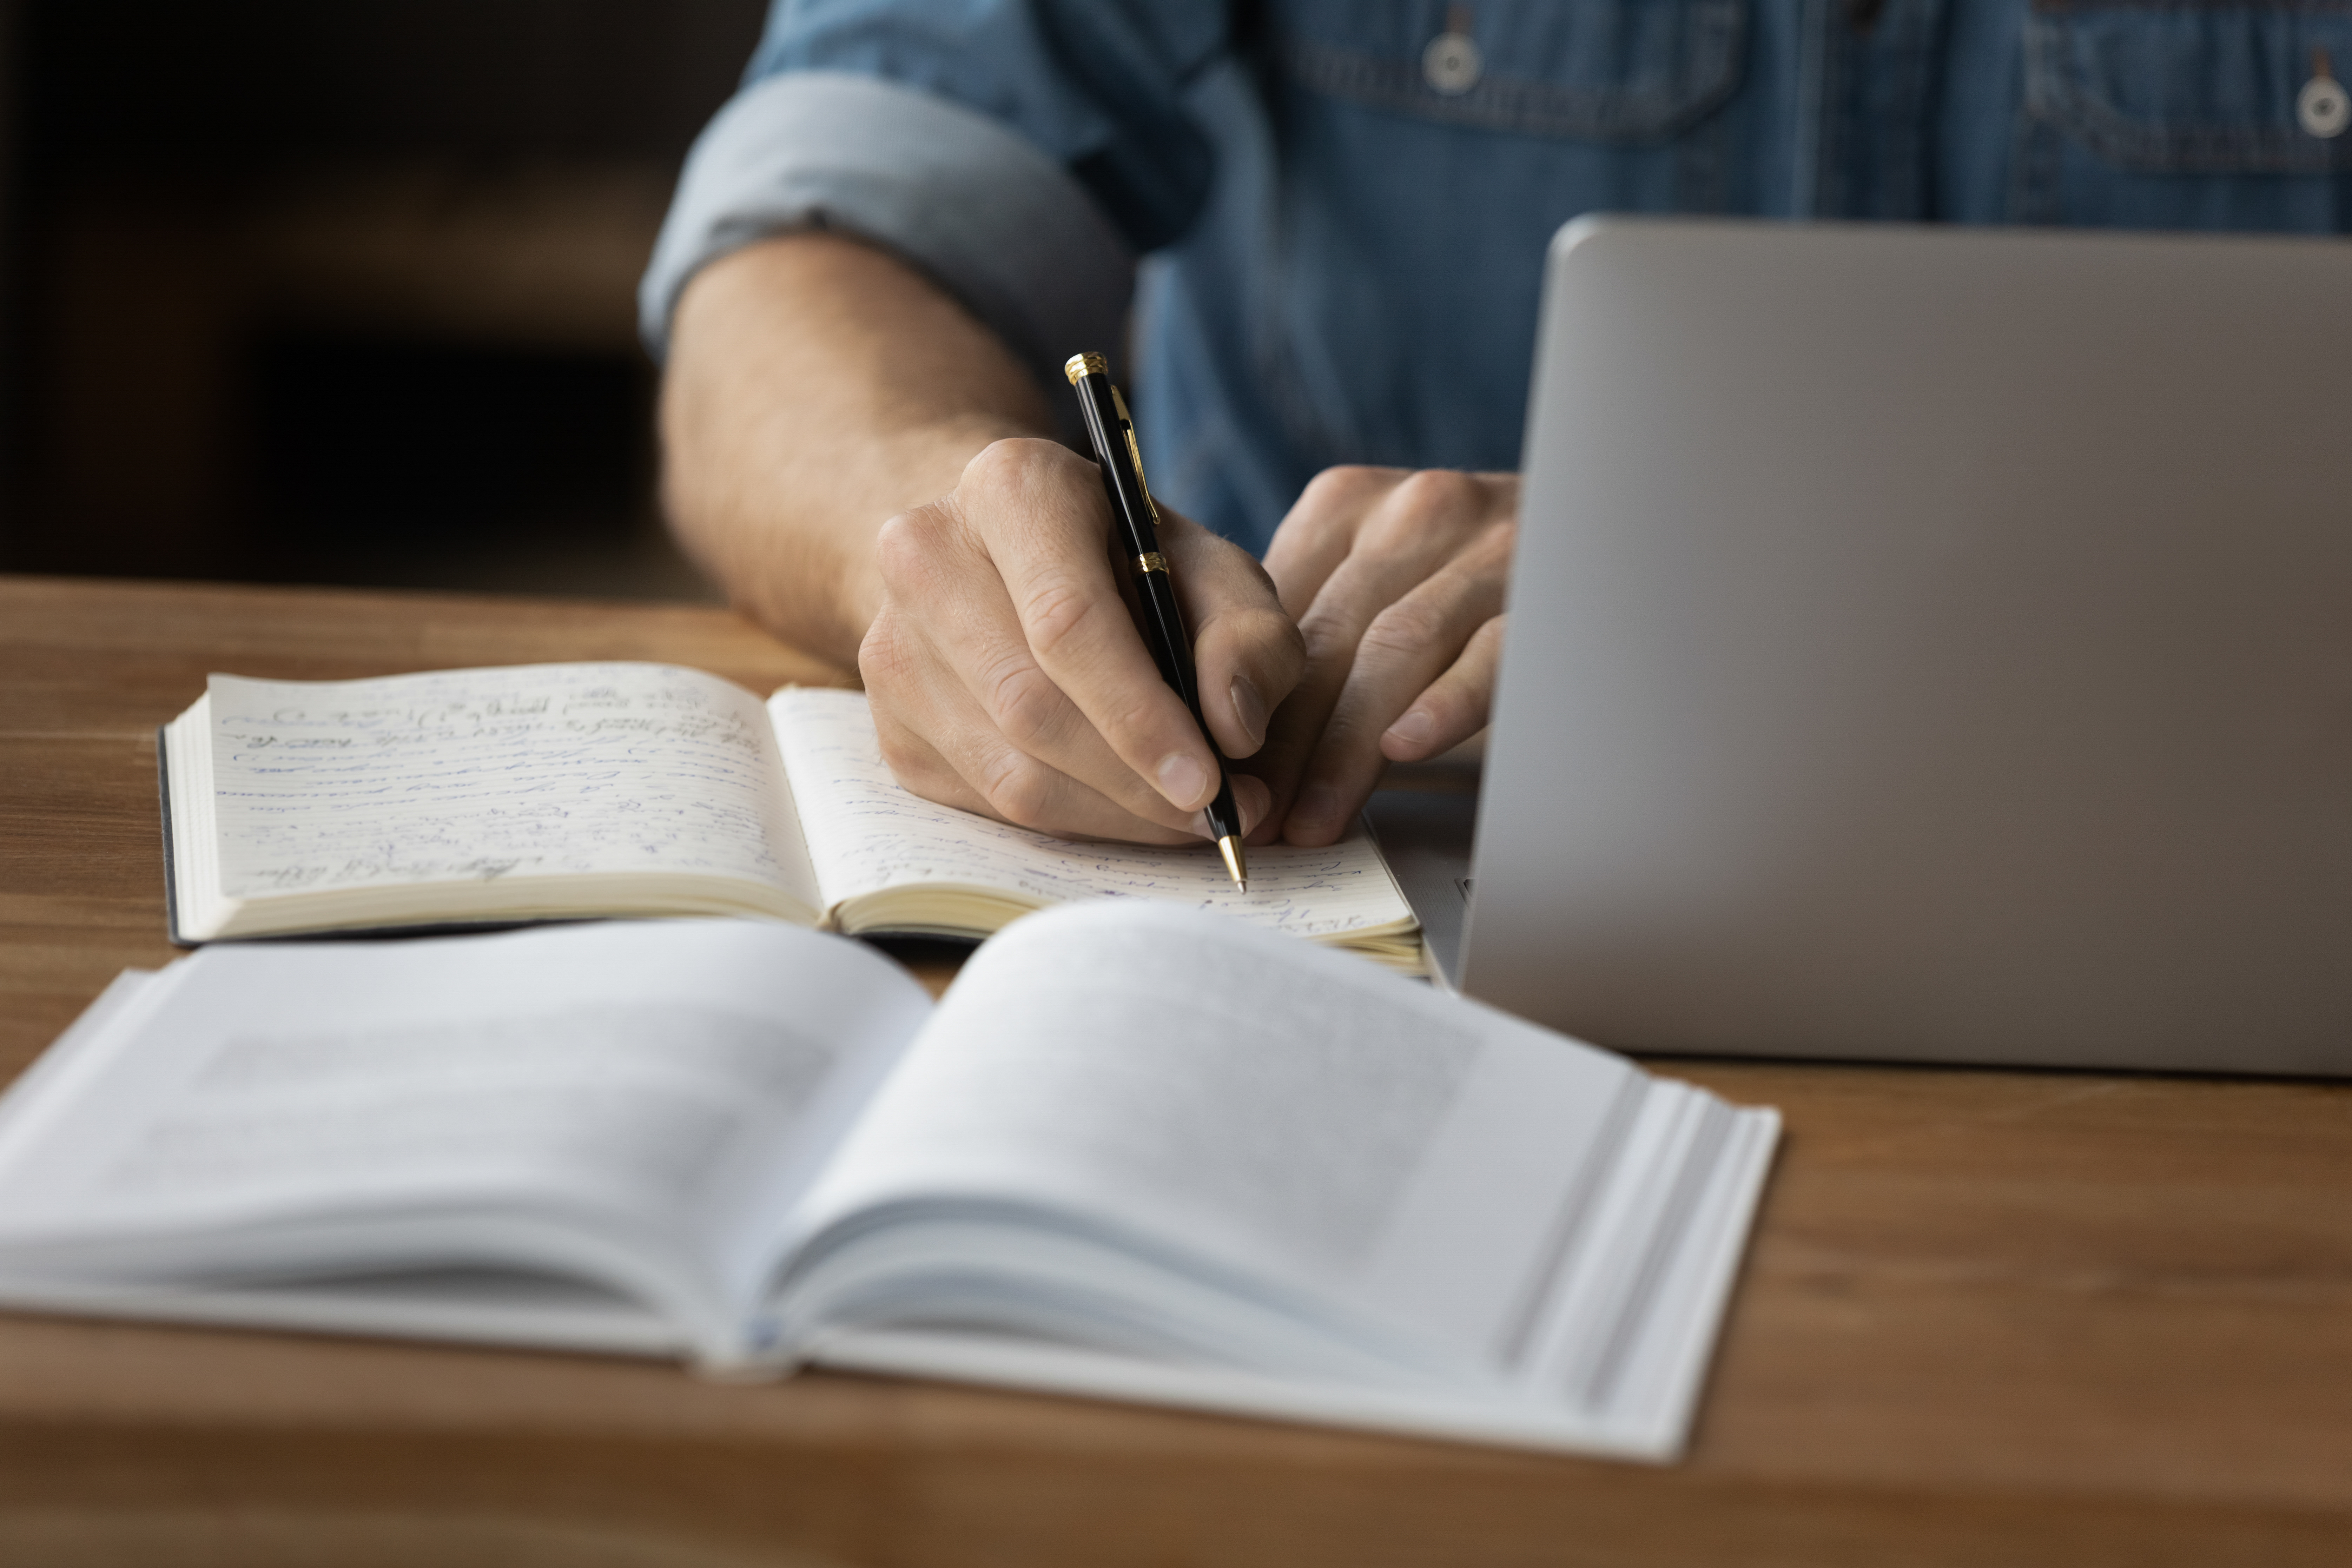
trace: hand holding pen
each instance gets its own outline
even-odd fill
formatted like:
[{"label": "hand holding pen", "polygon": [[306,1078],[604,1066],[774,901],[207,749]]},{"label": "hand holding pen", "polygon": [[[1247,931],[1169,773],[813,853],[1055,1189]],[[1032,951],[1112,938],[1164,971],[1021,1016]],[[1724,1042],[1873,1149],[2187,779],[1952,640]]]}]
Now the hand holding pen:
[{"label": "hand holding pen", "polygon": [[[869,617],[858,659],[885,758],[898,780],[921,796],[1058,836],[1170,845],[1198,839],[1219,782],[1218,756],[1248,757],[1265,743],[1271,717],[1299,680],[1305,641],[1255,557],[1163,506],[1160,534],[1194,640],[1202,708],[1217,743],[1203,740],[1199,721],[1161,679],[1121,592],[1127,571],[1108,553],[1105,490],[1099,465],[1057,441],[1009,434],[970,457],[944,492],[892,516],[877,530]],[[1271,805],[1268,782],[1240,774],[1231,781],[1245,827],[1256,832]]]}]

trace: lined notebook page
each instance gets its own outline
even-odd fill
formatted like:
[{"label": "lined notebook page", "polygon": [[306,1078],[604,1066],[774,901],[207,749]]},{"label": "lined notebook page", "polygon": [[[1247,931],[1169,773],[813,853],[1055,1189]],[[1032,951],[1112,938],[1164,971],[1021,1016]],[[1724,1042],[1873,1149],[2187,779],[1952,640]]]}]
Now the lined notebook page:
[{"label": "lined notebook page", "polygon": [[1010,893],[1045,904],[1102,897],[1139,897],[1213,909],[1255,924],[1309,937],[1330,937],[1411,921],[1412,914],[1372,842],[1360,833],[1326,849],[1276,846],[1248,851],[1250,892],[1237,892],[1211,845],[1169,848],[1063,841],[923,800],[898,784],[884,763],[866,698],[856,692],[788,687],[770,699],[770,711],[826,906],[901,887],[952,883]]},{"label": "lined notebook page", "polygon": [[698,671],[651,664],[609,663],[467,669],[347,682],[279,682],[213,675],[208,685],[213,775],[226,894],[237,898],[421,882],[642,871],[730,877],[781,888],[818,907],[780,784],[781,761],[759,700],[728,682]]}]

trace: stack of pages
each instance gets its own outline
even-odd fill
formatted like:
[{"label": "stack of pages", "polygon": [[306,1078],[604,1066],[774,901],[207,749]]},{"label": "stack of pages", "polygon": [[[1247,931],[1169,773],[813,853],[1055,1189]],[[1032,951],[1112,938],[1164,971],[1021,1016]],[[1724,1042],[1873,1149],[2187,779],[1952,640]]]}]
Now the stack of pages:
[{"label": "stack of pages", "polygon": [[0,1300],[27,1308],[667,1355],[739,1375],[815,1363],[1656,1459],[1680,1450],[1777,1134],[1777,1118],[1642,1072],[1618,1058],[1230,916],[1132,900],[1080,903],[1022,920],[985,944],[940,1005],[887,958],[846,939],[757,921],[618,922],[409,942],[215,945],[158,973],[126,973],[0,1101]]}]

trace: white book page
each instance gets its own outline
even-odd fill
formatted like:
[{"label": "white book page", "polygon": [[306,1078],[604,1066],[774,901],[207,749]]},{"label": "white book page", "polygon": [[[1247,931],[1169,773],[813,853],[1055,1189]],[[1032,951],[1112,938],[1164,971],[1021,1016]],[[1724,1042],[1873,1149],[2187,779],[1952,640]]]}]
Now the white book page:
[{"label": "white book page", "polygon": [[239,899],[413,883],[646,871],[732,878],[780,888],[815,911],[823,907],[782,786],[781,761],[761,703],[737,686],[700,671],[651,664],[605,663],[463,669],[349,682],[266,681],[214,674],[207,687],[222,891]]},{"label": "white book page", "polygon": [[1297,935],[1325,938],[1411,921],[1411,912],[1374,845],[1360,833],[1328,848],[1270,846],[1248,850],[1250,891],[1237,891],[1211,845],[1173,848],[1067,841],[920,799],[896,781],[883,760],[867,700],[860,692],[789,687],[770,698],[770,710],[826,906],[896,888],[953,884],[1008,893],[1041,905],[1102,898],[1139,898],[1216,910],[1248,923]]},{"label": "white book page", "polygon": [[467,1264],[572,1268],[685,1309],[710,1333],[738,1325],[767,1264],[748,1245],[768,1235],[930,1010],[922,988],[883,957],[848,941],[760,921],[668,921],[565,927],[493,936],[394,942],[212,947],[173,967],[168,1001],[18,1098],[0,1112],[0,1269],[172,1285],[257,1270],[296,1275]]},{"label": "white book page", "polygon": [[1471,1363],[1503,1369],[1515,1331],[1556,1262],[1551,1244],[1615,1107],[1642,1075],[1619,1058],[1329,952],[1189,911],[1124,903],[1055,910],[1023,921],[982,948],[811,1196],[805,1220],[815,1224],[892,1199],[981,1199],[1041,1205],[1405,1327]]}]

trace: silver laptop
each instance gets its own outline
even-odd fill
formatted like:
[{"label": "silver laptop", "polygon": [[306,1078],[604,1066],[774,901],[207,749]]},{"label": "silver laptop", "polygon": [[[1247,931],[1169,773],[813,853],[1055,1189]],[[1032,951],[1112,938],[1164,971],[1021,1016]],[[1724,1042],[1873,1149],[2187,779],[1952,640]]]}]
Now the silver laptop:
[{"label": "silver laptop", "polygon": [[1613,1047],[1647,1051],[2288,1073],[2352,1072],[2352,247],[2329,241],[1585,219],[1560,231],[1548,259],[1508,635],[1482,795],[1456,974],[1468,994]]}]

